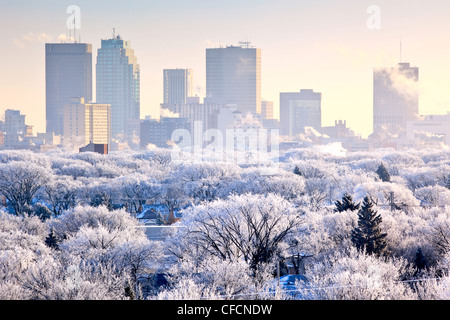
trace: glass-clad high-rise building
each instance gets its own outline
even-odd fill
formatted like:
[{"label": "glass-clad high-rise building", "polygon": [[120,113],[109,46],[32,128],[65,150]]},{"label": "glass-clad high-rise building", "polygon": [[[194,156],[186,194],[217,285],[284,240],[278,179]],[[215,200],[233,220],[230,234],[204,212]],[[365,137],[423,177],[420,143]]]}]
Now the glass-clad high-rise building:
[{"label": "glass-clad high-rise building", "polygon": [[396,66],[391,68],[380,68],[374,69],[373,76],[373,133],[378,134],[392,136],[405,136],[406,125],[407,121],[413,121],[417,119],[419,108],[419,89],[418,85],[419,77],[419,69],[416,67],[411,67],[409,63],[400,63]]},{"label": "glass-clad high-rise building", "polygon": [[187,102],[187,98],[193,96],[193,69],[163,69],[163,79],[164,87],[163,91],[164,99],[164,104],[181,104]]},{"label": "glass-clad high-rise building", "polygon": [[45,47],[45,65],[46,71],[45,75],[46,83],[46,132],[58,135],[63,135],[63,111],[65,103],[69,103],[71,98],[76,97],[82,97],[87,101],[92,101],[92,45],[84,43],[47,43]]},{"label": "glass-clad high-rise building", "polygon": [[288,92],[280,93],[280,123],[283,135],[287,135],[293,137],[305,132],[305,127],[311,127],[317,130],[321,130],[321,102],[322,96],[320,92],[315,92],[311,89],[301,89],[300,92]]},{"label": "glass-clad high-rise building", "polygon": [[239,110],[245,114],[249,112],[254,114],[261,112],[261,49],[250,47],[249,43],[243,43],[239,46],[228,46],[224,48],[216,48],[206,49],[206,102],[216,104],[231,104],[236,105]]},{"label": "glass-clad high-rise building", "polygon": [[96,102],[102,104],[111,104],[111,136],[114,138],[121,138],[128,139],[129,127],[134,124],[140,117],[140,68],[133,50],[130,41],[123,40],[120,36],[114,36],[111,39],[101,40],[101,47],[98,51],[96,69]]}]

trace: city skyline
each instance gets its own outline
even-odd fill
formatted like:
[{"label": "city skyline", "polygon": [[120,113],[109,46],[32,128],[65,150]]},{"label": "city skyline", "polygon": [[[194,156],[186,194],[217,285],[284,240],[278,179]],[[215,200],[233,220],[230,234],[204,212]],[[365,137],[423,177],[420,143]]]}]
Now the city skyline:
[{"label": "city skyline", "polygon": [[[20,109],[36,132],[45,132],[45,89],[44,44],[68,38],[70,31],[66,28],[67,8],[74,3],[81,9],[81,29],[75,31],[81,42],[92,44],[92,52],[97,52],[102,39],[110,38],[113,28],[124,38],[132,42],[141,67],[141,119],[148,115],[157,116],[163,99],[162,69],[187,68],[194,70],[196,87],[193,92],[203,98],[205,94],[205,49],[235,44],[248,39],[256,47],[261,49],[262,63],[262,99],[274,102],[275,116],[279,115],[279,92],[296,92],[307,87],[323,93],[322,106],[323,126],[333,124],[335,120],[346,120],[349,127],[365,136],[372,132],[372,74],[375,67],[391,67],[406,61],[421,69],[419,105],[419,114],[442,113],[450,112],[450,98],[445,94],[450,85],[450,64],[445,62],[450,53],[450,46],[442,41],[450,31],[446,21],[450,6],[447,2],[434,0],[425,4],[418,1],[380,1],[376,3],[346,0],[309,3],[302,1],[248,1],[244,2],[194,1],[189,3],[173,1],[131,1],[124,4],[117,2],[79,2],[23,1],[19,2],[3,1],[1,19],[5,33],[0,49],[4,54],[1,64],[3,72],[0,78],[1,114],[7,109]],[[367,10],[373,3],[380,8],[380,29],[371,30],[367,23],[372,14]],[[399,49],[402,42],[402,55]]]}]

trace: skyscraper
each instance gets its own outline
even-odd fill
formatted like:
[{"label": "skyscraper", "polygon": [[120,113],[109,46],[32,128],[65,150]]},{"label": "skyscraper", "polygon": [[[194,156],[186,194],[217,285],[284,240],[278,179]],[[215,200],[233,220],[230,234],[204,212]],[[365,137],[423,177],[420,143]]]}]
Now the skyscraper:
[{"label": "skyscraper", "polygon": [[222,104],[230,104],[237,105],[238,109],[244,114],[248,112],[256,114],[261,112],[261,49],[250,47],[249,43],[240,43],[240,46],[228,46],[224,48],[218,48],[206,49],[206,94],[205,103]]},{"label": "skyscraper", "polygon": [[376,134],[385,134],[392,136],[405,135],[406,122],[417,119],[418,111],[418,87],[419,71],[417,67],[411,67],[409,63],[399,63],[398,66],[391,68],[383,68],[375,69],[373,75],[373,132]]},{"label": "skyscraper", "polygon": [[187,98],[193,96],[193,69],[163,69],[164,91],[164,104],[181,104],[187,102]]},{"label": "skyscraper", "polygon": [[64,104],[69,103],[71,97],[84,97],[86,101],[92,101],[92,48],[91,44],[81,43],[47,43],[45,47],[46,75],[46,132],[58,135],[63,135],[63,110]]},{"label": "skyscraper", "polygon": [[317,130],[321,130],[321,93],[315,92],[311,89],[303,89],[298,92],[294,92],[280,93],[280,123],[282,131],[281,135],[287,135],[292,137],[304,132],[304,127],[312,127]]},{"label": "skyscraper", "polygon": [[130,42],[123,39],[119,36],[114,35],[112,39],[101,40],[101,47],[98,51],[96,69],[96,100],[98,104],[111,104],[111,134],[113,138],[117,138],[121,136],[126,139],[131,139],[128,128],[129,124],[134,124],[140,117],[140,68]]}]

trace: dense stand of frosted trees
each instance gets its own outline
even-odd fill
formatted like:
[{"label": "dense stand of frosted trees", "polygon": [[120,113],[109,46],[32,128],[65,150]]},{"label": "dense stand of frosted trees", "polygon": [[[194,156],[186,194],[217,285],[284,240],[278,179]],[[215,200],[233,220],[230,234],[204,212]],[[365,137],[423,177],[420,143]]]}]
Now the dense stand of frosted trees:
[{"label": "dense stand of frosted trees", "polygon": [[[334,155],[312,147],[287,151],[281,155],[276,170],[267,171],[263,166],[216,162],[172,163],[169,150],[158,149],[142,152],[103,155],[92,153],[71,154],[57,151],[40,154],[24,151],[0,151],[0,299],[359,299],[450,299],[450,150],[424,150],[360,152]],[[157,203],[171,209],[182,209],[183,217],[162,241],[149,240],[135,216],[145,203]],[[297,283],[295,296],[277,285],[277,274],[286,274],[288,264],[308,279]],[[139,279],[157,273],[166,273],[168,283],[145,297]],[[382,238],[383,248],[378,252],[355,241],[371,233]],[[362,207],[369,211],[365,216],[374,218],[365,225]],[[363,203],[370,200],[369,210]]]}]

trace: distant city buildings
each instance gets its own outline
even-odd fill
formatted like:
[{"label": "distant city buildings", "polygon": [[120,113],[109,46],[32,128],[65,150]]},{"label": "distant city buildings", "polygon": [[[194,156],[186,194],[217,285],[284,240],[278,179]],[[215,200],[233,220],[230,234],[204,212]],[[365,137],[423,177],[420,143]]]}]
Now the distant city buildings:
[{"label": "distant city buildings", "polygon": [[190,125],[190,132],[193,132],[195,122],[201,122],[203,130],[214,128],[217,128],[217,117],[219,110],[223,105],[216,104],[202,103],[199,102],[199,99],[189,98],[187,103],[175,104],[162,104],[160,108],[166,109],[182,118],[186,118]]},{"label": "distant city buildings", "polygon": [[311,89],[303,89],[298,92],[288,92],[280,93],[280,118],[281,134],[292,137],[299,135],[304,133],[305,127],[311,127],[317,130],[321,130],[321,93],[315,92]]},{"label": "distant city buildings", "polygon": [[274,119],[274,105],[273,101],[268,101],[262,100],[261,103],[261,118],[265,120]]},{"label": "distant city buildings", "polygon": [[5,113],[5,121],[0,121],[0,149],[25,149],[44,151],[60,146],[77,148],[81,152],[97,152],[105,154],[110,150],[145,149],[153,147],[168,148],[179,142],[172,140],[172,133],[179,128],[189,131],[191,145],[201,140],[202,146],[225,143],[228,131],[235,147],[241,145],[242,139],[248,140],[250,132],[262,132],[256,134],[275,136],[281,135],[280,148],[305,147],[314,144],[339,143],[350,152],[386,148],[419,147],[445,144],[450,145],[450,114],[418,116],[419,94],[418,90],[419,70],[408,63],[401,63],[391,68],[377,68],[373,70],[373,132],[368,139],[363,139],[349,128],[345,120],[335,121],[334,126],[322,126],[322,93],[309,89],[302,89],[298,92],[279,92],[279,121],[275,115],[274,102],[261,99],[261,50],[253,47],[247,42],[240,42],[238,46],[231,46],[206,49],[206,95],[201,103],[198,96],[193,96],[193,69],[163,69],[163,101],[160,106],[161,116],[159,120],[148,118],[140,120],[140,67],[129,42],[114,34],[111,39],[101,40],[101,46],[98,50],[96,68],[96,101],[92,96],[92,45],[85,43],[46,43],[45,48],[46,90],[46,132],[33,136],[33,127],[25,124],[25,116],[18,110],[7,109]]},{"label": "distant city buildings", "polygon": [[237,108],[243,113],[250,113],[255,114],[261,112],[261,49],[250,47],[249,43],[240,43],[240,46],[228,46],[224,48],[214,48],[206,49],[206,92],[205,103],[226,105],[228,104],[237,105]]},{"label": "distant city buildings", "polygon": [[46,43],[45,48],[46,110],[46,132],[61,135],[63,134],[63,108],[66,103],[70,102],[70,97],[84,97],[88,102],[92,101],[92,48],[91,44],[83,43]]},{"label": "distant city buildings", "polygon": [[406,122],[406,137],[409,143],[416,146],[443,144],[450,146],[450,113],[442,115],[431,115],[421,116],[418,120]]},{"label": "distant city buildings", "polygon": [[98,144],[90,143],[84,147],[79,148],[79,152],[95,152],[101,154],[108,154],[108,144]]},{"label": "distant city buildings", "polygon": [[373,76],[373,133],[376,135],[385,135],[390,137],[403,136],[406,134],[406,122],[416,120],[419,113],[419,93],[418,89],[419,71],[417,67],[411,67],[409,63],[400,63],[395,67],[374,69]]},{"label": "distant city buildings", "polygon": [[15,149],[24,148],[30,145],[30,139],[33,135],[32,130],[32,126],[26,125],[25,120],[25,115],[22,115],[19,110],[7,109],[5,112],[5,122],[0,121],[1,141],[4,149]]},{"label": "distant city buildings", "polygon": [[334,126],[328,126],[322,127],[321,133],[323,134],[321,143],[333,143],[337,142],[341,143],[342,147],[347,150],[352,151],[365,151],[369,150],[369,144],[367,140],[363,140],[360,136],[356,135],[354,131],[349,128],[345,120],[339,120],[335,122]]},{"label": "distant city buildings", "polygon": [[[111,105],[111,132],[112,138],[122,141],[131,141],[134,133],[127,129],[130,123],[137,125],[135,120],[140,120],[140,68],[130,42],[123,39],[119,36],[114,35],[112,39],[101,40],[101,47],[98,51],[96,69],[96,102],[102,104],[107,104]],[[136,131],[135,135],[140,135]]]},{"label": "distant city buildings", "polygon": [[140,125],[140,145],[141,149],[145,150],[151,146],[163,148],[167,148],[173,145],[175,143],[171,140],[172,138],[172,133],[177,129],[184,129],[189,130],[190,124],[186,118],[162,117],[158,120],[148,118],[142,121]]},{"label": "distant city buildings", "polygon": [[96,144],[110,144],[111,136],[111,110],[109,104],[86,103],[83,97],[79,98],[72,98],[70,103],[64,105],[64,122],[63,145],[78,148],[83,147],[91,143]]},{"label": "distant city buildings", "polygon": [[188,98],[193,96],[193,69],[163,69],[163,90],[164,104],[182,104],[187,103]]}]

